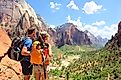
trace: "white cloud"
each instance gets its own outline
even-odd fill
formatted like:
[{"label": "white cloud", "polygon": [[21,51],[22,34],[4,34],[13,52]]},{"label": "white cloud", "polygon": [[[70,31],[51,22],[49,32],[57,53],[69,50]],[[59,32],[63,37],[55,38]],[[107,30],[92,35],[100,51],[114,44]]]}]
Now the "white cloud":
[{"label": "white cloud", "polygon": [[71,17],[69,16],[65,17],[67,18],[67,22],[70,22],[71,21]]},{"label": "white cloud", "polygon": [[113,34],[114,36],[117,31],[117,24],[113,24],[110,26],[105,26],[105,27],[101,29],[92,25],[86,25],[85,24],[84,29],[89,31],[90,32],[94,35],[96,36],[100,35],[101,37],[110,39]]},{"label": "white cloud", "polygon": [[61,4],[60,4],[54,2],[50,2],[50,8],[57,10],[61,9],[60,8]]},{"label": "white cloud", "polygon": [[112,24],[111,26],[106,26],[100,31],[100,35],[102,35],[104,37],[111,38],[112,35],[116,35],[114,34],[116,33],[118,29],[117,25],[118,27],[118,23],[114,23],[116,24]]},{"label": "white cloud", "polygon": [[94,23],[91,24],[94,26],[100,26],[105,25],[105,21],[97,21]]},{"label": "white cloud", "polygon": [[57,26],[53,25],[49,25],[50,28],[55,28]]},{"label": "white cloud", "polygon": [[[95,23],[89,24],[85,24],[80,21],[80,17],[77,18],[77,20],[72,20],[71,16],[68,16],[67,18],[67,22],[74,23],[72,24],[79,26],[77,28],[80,30],[84,31],[87,30],[92,33],[92,34],[96,36],[100,35],[101,37],[110,39],[113,34],[114,36],[117,31],[118,29],[117,25],[118,27],[118,22],[113,24],[109,26],[105,26],[103,25],[106,25],[105,21],[96,21]],[[105,27],[99,28],[99,27],[100,25],[104,26]],[[99,26],[94,26],[97,25]]]},{"label": "white cloud", "polygon": [[74,0],[71,0],[70,2],[66,7],[76,10],[79,10],[79,7],[75,4]]},{"label": "white cloud", "polygon": [[67,22],[69,23],[73,23],[73,24],[78,26],[82,26],[82,22],[80,21],[80,17],[77,18],[77,20],[73,20],[72,21],[71,16],[67,16],[66,19],[67,17]]},{"label": "white cloud", "polygon": [[117,31],[118,27],[117,28],[117,23],[114,23],[116,24],[112,24],[111,26],[105,26],[102,28],[101,29],[97,26],[90,25],[86,25],[85,24],[84,29],[89,31],[96,36],[100,35],[101,37],[110,39],[113,34],[114,36]]},{"label": "white cloud", "polygon": [[103,7],[104,6],[100,5],[97,4],[93,1],[89,2],[86,2],[84,5],[83,9],[81,9],[85,12],[83,13],[89,14],[93,14],[102,9]]}]

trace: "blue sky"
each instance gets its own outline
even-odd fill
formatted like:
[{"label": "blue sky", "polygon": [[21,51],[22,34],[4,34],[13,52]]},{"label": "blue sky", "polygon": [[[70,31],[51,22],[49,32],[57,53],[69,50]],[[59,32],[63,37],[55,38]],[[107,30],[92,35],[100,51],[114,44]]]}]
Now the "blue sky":
[{"label": "blue sky", "polygon": [[43,17],[50,27],[54,27],[65,23],[70,22],[78,26],[78,28],[84,31],[85,30],[87,30],[94,34],[96,36],[100,35],[100,36],[104,37],[109,38],[117,32],[117,25],[118,23],[121,19],[121,0],[26,0],[33,8],[36,12],[38,14],[42,17]]}]

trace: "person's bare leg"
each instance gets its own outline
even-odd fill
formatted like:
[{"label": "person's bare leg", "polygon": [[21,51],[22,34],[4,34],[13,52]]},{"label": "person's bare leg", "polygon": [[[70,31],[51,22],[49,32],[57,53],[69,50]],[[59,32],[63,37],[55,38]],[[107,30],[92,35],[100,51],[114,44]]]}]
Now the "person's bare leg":
[{"label": "person's bare leg", "polygon": [[41,79],[44,80],[45,80],[43,71],[41,74]]},{"label": "person's bare leg", "polygon": [[49,72],[49,68],[48,70],[49,66],[50,65],[46,65],[46,80],[50,79],[49,78],[48,74]]},{"label": "person's bare leg", "polygon": [[24,78],[24,80],[29,80],[30,79],[30,75],[25,75]]},{"label": "person's bare leg", "polygon": [[48,80],[48,71],[46,71],[46,80]]},{"label": "person's bare leg", "polygon": [[36,80],[40,80],[40,72],[36,72],[35,75]]}]

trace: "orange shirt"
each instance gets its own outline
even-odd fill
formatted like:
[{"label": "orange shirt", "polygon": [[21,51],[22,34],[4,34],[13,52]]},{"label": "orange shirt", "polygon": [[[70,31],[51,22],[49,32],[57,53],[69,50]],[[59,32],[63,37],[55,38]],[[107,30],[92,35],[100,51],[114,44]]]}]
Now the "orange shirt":
[{"label": "orange shirt", "polygon": [[36,64],[42,64],[40,65],[44,64],[42,62],[42,56],[41,47],[39,45],[39,48],[36,48],[37,44],[41,44],[40,43],[39,41],[35,41],[32,46],[31,56],[30,54],[31,58],[30,59],[31,63]]}]

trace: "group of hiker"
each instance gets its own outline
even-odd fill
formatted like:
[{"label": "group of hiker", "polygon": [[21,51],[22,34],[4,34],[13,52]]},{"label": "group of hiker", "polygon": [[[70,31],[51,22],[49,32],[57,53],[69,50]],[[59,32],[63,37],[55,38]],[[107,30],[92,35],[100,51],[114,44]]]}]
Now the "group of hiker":
[{"label": "group of hiker", "polygon": [[36,29],[32,27],[27,30],[27,35],[24,41],[24,42],[23,46],[21,50],[21,54],[23,57],[24,58],[20,61],[22,68],[22,72],[24,76],[24,80],[29,80],[32,74],[34,73],[36,80],[47,80],[48,78],[48,70],[50,69],[48,69],[51,57],[52,57],[51,46],[48,41],[49,34],[48,33],[44,31],[45,32],[36,32]]}]

